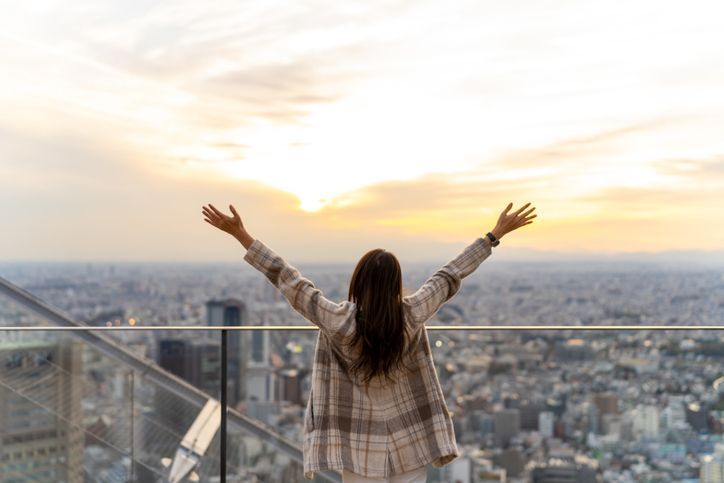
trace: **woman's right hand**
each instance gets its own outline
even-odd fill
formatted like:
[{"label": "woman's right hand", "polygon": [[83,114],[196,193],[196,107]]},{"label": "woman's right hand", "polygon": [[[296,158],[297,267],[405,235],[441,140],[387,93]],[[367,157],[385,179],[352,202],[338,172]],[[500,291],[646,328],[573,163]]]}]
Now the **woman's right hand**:
[{"label": "woman's right hand", "polygon": [[513,205],[511,202],[500,215],[497,223],[494,229],[491,231],[496,238],[499,239],[506,234],[522,226],[532,223],[532,219],[538,215],[529,216],[536,208],[532,207],[525,211],[523,211],[526,207],[530,205],[530,202],[526,204],[516,211],[509,214],[508,212]]}]

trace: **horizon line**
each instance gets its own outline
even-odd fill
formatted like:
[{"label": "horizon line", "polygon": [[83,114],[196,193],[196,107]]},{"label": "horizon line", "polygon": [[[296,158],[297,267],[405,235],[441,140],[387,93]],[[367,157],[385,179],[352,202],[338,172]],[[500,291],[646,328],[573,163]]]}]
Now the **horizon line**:
[{"label": "horizon line", "polygon": [[[665,250],[653,252],[640,251],[620,252],[561,251],[529,249],[497,255],[497,261],[503,263],[544,263],[548,262],[564,263],[613,261],[660,263],[684,263],[688,262],[701,263],[724,263],[724,249],[718,250]],[[21,264],[183,264],[194,265],[217,264],[233,264],[243,261],[242,256],[237,259],[232,258],[220,259],[174,259],[152,258],[122,259],[51,259],[47,258],[29,259],[0,259],[0,265]],[[346,260],[323,260],[295,262],[299,265],[341,265],[357,263],[358,258]],[[421,264],[438,263],[446,258],[441,256],[438,261],[431,258],[410,260],[399,258],[403,263]],[[714,256],[714,260],[703,260],[704,256]],[[448,258],[453,258],[451,253]]]}]

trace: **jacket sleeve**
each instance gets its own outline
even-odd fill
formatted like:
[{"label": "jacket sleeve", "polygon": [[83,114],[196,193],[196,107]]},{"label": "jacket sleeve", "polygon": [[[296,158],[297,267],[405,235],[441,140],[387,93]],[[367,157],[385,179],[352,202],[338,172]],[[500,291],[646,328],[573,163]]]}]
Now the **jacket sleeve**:
[{"label": "jacket sleeve", "polygon": [[437,312],[443,304],[453,297],[460,288],[462,280],[476,269],[491,253],[491,243],[487,236],[478,238],[463,250],[458,256],[451,260],[429,277],[417,291],[403,298],[403,303],[407,305],[414,325],[423,324]]},{"label": "jacket sleeve", "polygon": [[262,273],[284,296],[293,308],[305,318],[325,331],[332,331],[336,328],[331,327],[332,322],[347,311],[351,302],[345,301],[337,304],[324,297],[322,291],[306,278],[294,267],[288,263],[280,256],[258,239],[254,239],[243,259]]}]

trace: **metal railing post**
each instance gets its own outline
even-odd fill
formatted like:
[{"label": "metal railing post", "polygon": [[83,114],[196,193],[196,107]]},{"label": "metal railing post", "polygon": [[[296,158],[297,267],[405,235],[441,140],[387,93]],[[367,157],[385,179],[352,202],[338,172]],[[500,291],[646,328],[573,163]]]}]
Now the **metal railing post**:
[{"label": "metal railing post", "polygon": [[227,394],[228,386],[227,363],[227,331],[222,329],[221,332],[221,394],[220,398],[221,410],[220,439],[220,483],[226,483],[226,458],[227,436]]},{"label": "metal railing post", "polygon": [[130,482],[136,482],[135,473],[135,427],[134,429],[135,421],[135,374],[133,370],[131,370],[129,375],[130,395],[130,454],[131,458],[130,465]]}]

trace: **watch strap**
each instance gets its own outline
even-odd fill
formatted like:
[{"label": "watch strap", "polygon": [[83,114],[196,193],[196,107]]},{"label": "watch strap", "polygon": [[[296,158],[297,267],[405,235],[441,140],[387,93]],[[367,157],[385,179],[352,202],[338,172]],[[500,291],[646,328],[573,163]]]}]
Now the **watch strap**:
[{"label": "watch strap", "polygon": [[500,241],[491,233],[493,232],[489,232],[485,235],[490,239],[492,247],[498,246],[500,243]]}]

